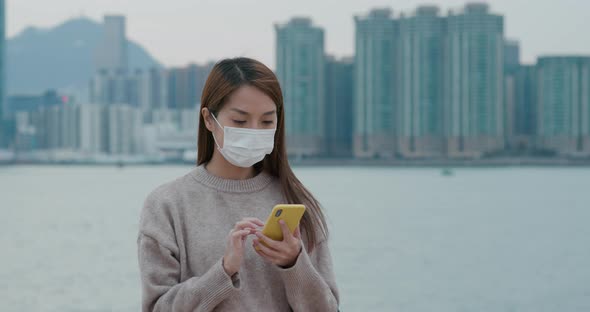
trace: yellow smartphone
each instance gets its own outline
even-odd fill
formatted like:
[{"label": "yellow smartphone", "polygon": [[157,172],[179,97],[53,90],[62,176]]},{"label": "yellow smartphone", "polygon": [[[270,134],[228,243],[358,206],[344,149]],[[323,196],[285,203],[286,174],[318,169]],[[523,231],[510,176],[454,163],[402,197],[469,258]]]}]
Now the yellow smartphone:
[{"label": "yellow smartphone", "polygon": [[[283,234],[278,220],[284,220],[291,233],[293,233],[298,225],[305,211],[305,206],[300,204],[277,204],[273,209],[268,217],[261,233],[274,240],[280,241],[283,240]],[[266,246],[268,246],[263,241],[259,241]]]}]

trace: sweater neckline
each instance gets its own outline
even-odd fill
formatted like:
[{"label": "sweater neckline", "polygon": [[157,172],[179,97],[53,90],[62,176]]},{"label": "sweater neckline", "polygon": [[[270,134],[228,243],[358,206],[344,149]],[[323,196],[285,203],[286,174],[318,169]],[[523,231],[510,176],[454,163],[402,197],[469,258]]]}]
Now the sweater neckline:
[{"label": "sweater neckline", "polygon": [[257,175],[251,178],[239,180],[235,179],[228,179],[219,177],[209,172],[205,167],[205,163],[204,163],[194,168],[189,174],[198,182],[204,185],[223,192],[238,193],[249,193],[259,191],[266,187],[272,179],[271,175],[264,171],[259,172]]}]

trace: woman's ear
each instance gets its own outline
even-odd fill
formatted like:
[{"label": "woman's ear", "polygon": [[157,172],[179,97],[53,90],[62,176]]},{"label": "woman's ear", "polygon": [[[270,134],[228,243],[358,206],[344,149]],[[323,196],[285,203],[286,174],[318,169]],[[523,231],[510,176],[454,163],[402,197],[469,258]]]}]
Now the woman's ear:
[{"label": "woman's ear", "polygon": [[203,117],[205,124],[206,128],[210,131],[213,132],[214,128],[213,122],[212,121],[211,114],[208,108],[206,107],[205,107],[201,109],[201,113]]}]

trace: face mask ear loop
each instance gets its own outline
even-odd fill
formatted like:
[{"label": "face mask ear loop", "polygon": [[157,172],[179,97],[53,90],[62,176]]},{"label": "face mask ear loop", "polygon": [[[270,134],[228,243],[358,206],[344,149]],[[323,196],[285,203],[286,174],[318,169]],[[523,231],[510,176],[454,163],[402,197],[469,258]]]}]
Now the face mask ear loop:
[{"label": "face mask ear loop", "polygon": [[[213,113],[210,112],[210,114],[221,129],[225,129],[224,128],[217,120]],[[216,139],[214,134],[213,133],[212,131],[211,133],[214,139],[214,141],[219,151],[220,149],[221,151],[221,148]]]}]

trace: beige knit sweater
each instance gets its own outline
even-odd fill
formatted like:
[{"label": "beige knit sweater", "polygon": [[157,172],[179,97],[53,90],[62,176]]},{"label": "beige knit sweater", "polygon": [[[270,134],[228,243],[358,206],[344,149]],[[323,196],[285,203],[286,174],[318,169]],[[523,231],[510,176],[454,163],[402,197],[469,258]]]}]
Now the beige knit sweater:
[{"label": "beige knit sweater", "polygon": [[213,176],[201,164],[185,175],[158,187],[147,196],[141,214],[137,241],[142,290],[142,311],[291,311],[337,311],[339,297],[332,266],[332,261],[327,241],[323,239],[310,254],[305,248],[307,240],[302,231],[303,248],[294,266],[285,269],[266,262],[253,250],[251,237],[246,241],[244,259],[240,271],[233,280],[226,274],[221,262],[225,251],[227,235],[237,221],[245,217],[256,217],[264,221],[275,204],[284,203],[278,179],[264,172],[245,180],[231,180]]}]

